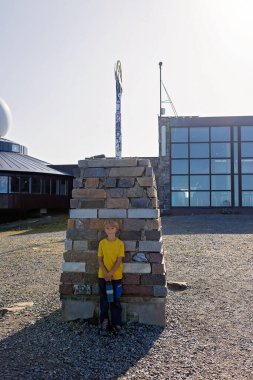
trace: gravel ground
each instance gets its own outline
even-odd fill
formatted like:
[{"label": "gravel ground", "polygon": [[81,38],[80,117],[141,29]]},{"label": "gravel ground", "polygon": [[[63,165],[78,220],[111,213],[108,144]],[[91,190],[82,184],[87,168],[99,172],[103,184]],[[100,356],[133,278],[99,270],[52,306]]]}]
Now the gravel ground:
[{"label": "gravel ground", "polygon": [[[253,371],[253,220],[252,216],[232,215],[208,215],[204,216],[193,216],[163,217],[163,225],[168,281],[186,281],[188,286],[184,291],[169,290],[167,305],[167,324],[165,328],[130,324],[124,326],[124,336],[110,337],[98,337],[97,326],[89,325],[83,321],[63,322],[59,310],[60,306],[58,288],[65,232],[14,235],[8,231],[0,233],[0,307],[2,311],[0,338],[1,379],[84,379],[93,380],[116,379],[197,379],[253,379]],[[6,311],[6,307],[12,306],[18,302],[33,302],[22,310]]]}]

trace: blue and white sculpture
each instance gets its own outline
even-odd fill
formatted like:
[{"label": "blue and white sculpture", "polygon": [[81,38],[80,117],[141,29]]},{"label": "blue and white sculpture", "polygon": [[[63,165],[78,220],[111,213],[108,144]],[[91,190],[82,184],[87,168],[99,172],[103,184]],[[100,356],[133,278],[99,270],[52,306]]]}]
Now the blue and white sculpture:
[{"label": "blue and white sculpture", "polygon": [[114,69],[115,74],[116,86],[116,105],[115,126],[115,156],[117,159],[121,159],[122,151],[122,145],[121,124],[121,106],[122,86],[122,74],[121,61],[120,63],[119,59],[115,65],[115,71]]}]

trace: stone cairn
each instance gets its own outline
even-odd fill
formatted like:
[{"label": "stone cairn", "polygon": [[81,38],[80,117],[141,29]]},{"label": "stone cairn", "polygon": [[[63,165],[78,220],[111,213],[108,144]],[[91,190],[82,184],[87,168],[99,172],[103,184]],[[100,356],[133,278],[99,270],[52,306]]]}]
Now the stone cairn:
[{"label": "stone cairn", "polygon": [[80,177],[75,179],[70,205],[70,209],[61,278],[60,291],[64,320],[72,320],[80,318],[98,320],[99,310],[99,301],[97,281],[98,264],[97,255],[98,243],[104,237],[103,224],[104,219],[117,219],[121,225],[119,237],[124,243],[125,247],[123,290],[121,301],[123,311],[122,316],[123,322],[136,322],[164,326],[165,322],[165,306],[167,291],[161,228],[160,212],[158,206],[156,183],[153,170],[148,159],[124,158],[120,160],[114,159],[87,159],[79,161]]}]

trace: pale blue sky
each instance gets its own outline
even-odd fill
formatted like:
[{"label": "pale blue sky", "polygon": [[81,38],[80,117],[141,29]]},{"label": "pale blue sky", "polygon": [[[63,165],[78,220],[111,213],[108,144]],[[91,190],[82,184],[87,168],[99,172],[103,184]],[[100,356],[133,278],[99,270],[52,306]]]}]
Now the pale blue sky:
[{"label": "pale blue sky", "polygon": [[[156,156],[158,152],[158,135],[157,116],[159,112],[159,61],[163,61],[163,80],[180,116],[195,115],[202,116],[253,115],[253,52],[253,28],[252,24],[253,0],[57,0],[0,0],[0,97],[5,99],[11,110],[13,119],[12,127],[5,137],[26,145],[30,155],[52,163],[72,163],[89,156],[103,153],[107,156],[115,156],[114,144],[115,92],[114,65],[117,59],[121,60],[123,71],[122,125],[123,156]],[[173,115],[168,107],[166,115]]]}]

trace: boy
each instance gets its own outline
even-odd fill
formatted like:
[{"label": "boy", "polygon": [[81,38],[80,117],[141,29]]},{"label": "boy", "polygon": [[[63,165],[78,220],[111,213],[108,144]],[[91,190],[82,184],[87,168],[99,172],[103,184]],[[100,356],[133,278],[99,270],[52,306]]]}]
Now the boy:
[{"label": "boy", "polygon": [[[123,273],[123,268],[122,259],[124,256],[124,243],[116,237],[116,234],[119,229],[119,223],[115,220],[108,219],[104,223],[104,228],[107,238],[100,241],[98,251],[98,262],[99,266],[98,277],[100,301],[100,322],[101,324],[100,335],[108,335],[109,321],[109,316],[108,312],[110,307],[112,329],[114,333],[119,333],[121,330],[121,314],[122,310],[120,302],[121,289],[122,285],[121,284]],[[107,299],[106,286],[106,282],[111,282],[113,287],[113,302],[109,303]]]}]

